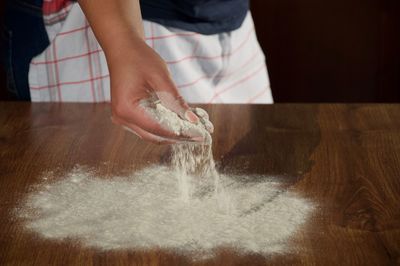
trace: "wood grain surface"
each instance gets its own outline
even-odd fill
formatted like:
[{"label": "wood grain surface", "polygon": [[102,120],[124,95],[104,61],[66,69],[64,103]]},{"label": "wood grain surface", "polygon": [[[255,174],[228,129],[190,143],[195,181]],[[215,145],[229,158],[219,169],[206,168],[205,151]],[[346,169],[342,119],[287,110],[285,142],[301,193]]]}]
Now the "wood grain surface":
[{"label": "wood grain surface", "polygon": [[213,150],[221,171],[259,173],[276,176],[284,185],[317,203],[318,207],[306,225],[289,242],[294,252],[284,255],[265,257],[254,255],[239,256],[230,250],[221,250],[214,259],[192,262],[190,258],[160,250],[146,252],[124,251],[102,252],[95,249],[85,248],[70,240],[55,242],[40,238],[23,230],[22,226],[12,213],[18,203],[41,178],[41,172],[51,170],[61,172],[68,171],[78,164],[97,168],[105,177],[141,168],[151,163],[165,160],[169,147],[145,143],[132,134],[110,124],[110,108],[105,104],[54,104],[0,103],[0,265],[338,265],[400,265],[400,105],[252,105],[217,105],[205,106],[215,126]]}]

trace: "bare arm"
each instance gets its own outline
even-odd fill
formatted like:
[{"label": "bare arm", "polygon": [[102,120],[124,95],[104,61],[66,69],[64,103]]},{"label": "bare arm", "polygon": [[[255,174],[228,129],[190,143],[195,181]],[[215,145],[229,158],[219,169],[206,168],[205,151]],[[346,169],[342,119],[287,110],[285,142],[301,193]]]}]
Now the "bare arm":
[{"label": "bare arm", "polygon": [[140,10],[139,0],[79,0],[80,5],[86,16],[97,38],[105,53],[110,73],[111,85],[111,103],[114,122],[128,128],[144,139],[154,142],[163,143],[169,143],[190,138],[198,140],[198,136],[176,136],[173,132],[166,129],[150,118],[139,105],[140,100],[149,97],[149,91],[155,92],[165,106],[175,112],[183,118],[193,122],[198,122],[198,117],[192,112],[179,94],[166,65],[160,56],[145,43],[143,27]]},{"label": "bare arm", "polygon": [[144,40],[144,34],[142,20],[140,10],[139,0],[79,0],[79,3],[87,18],[88,19],[97,39],[104,50],[107,56],[111,57],[124,56],[123,47],[134,45]]}]

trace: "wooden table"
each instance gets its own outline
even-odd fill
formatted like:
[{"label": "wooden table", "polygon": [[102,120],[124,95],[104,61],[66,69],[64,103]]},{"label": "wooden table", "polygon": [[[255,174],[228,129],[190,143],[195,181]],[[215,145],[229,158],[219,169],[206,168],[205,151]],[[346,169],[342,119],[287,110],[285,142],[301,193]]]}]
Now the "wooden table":
[{"label": "wooden table", "polygon": [[147,252],[122,251],[104,252],[78,246],[71,241],[55,242],[39,238],[24,231],[11,212],[18,202],[40,178],[40,174],[46,170],[68,171],[78,164],[95,167],[105,174],[114,174],[141,168],[153,162],[162,161],[168,148],[143,142],[133,135],[111,124],[109,107],[105,104],[52,104],[0,103],[0,265],[92,265],[187,265],[192,263],[197,265],[390,265],[400,264],[400,105],[274,105],[264,106],[214,105],[206,107],[216,127],[214,138],[214,155],[223,171],[232,171],[276,175],[287,186],[320,205],[306,227],[296,234],[291,241],[295,253],[264,258],[257,255],[240,256],[230,251],[222,253],[212,260],[200,262],[191,262],[188,258],[158,250]]}]

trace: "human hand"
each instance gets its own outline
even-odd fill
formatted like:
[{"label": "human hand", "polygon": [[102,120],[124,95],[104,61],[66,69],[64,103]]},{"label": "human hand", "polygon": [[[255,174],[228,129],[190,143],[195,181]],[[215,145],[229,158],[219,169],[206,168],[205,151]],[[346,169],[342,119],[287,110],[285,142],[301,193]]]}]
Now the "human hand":
[{"label": "human hand", "polygon": [[187,132],[187,134],[179,135],[160,124],[146,112],[145,108],[140,104],[142,100],[157,96],[163,106],[179,115],[179,117],[193,123],[199,123],[199,117],[193,112],[192,112],[187,104],[179,94],[166,65],[162,58],[141,39],[137,38],[119,47],[119,51],[112,54],[107,57],[110,72],[111,82],[111,93],[112,121],[117,124],[122,126],[145,140],[157,143],[173,143],[184,141],[202,142],[204,140],[202,135],[195,132]]},{"label": "human hand", "polygon": [[180,141],[203,141],[202,137],[194,132],[182,132],[178,134],[161,125],[147,114],[145,110],[140,104],[141,100],[152,97],[156,95],[163,105],[177,114],[182,118],[193,123],[198,123],[199,119],[189,108],[176,89],[165,63],[156,52],[145,44],[143,26],[140,10],[140,4],[138,0],[98,0],[94,1],[84,0],[78,0],[81,7],[87,18],[96,37],[105,53],[110,74],[111,84],[111,94],[112,120],[116,123],[133,132],[143,139],[158,143],[172,143]]}]

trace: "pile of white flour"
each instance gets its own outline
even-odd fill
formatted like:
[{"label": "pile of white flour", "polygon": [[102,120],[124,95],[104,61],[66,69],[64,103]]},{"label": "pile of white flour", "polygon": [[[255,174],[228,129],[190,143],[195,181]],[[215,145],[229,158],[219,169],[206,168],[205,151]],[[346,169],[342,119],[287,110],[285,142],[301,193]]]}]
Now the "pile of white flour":
[{"label": "pile of white flour", "polygon": [[78,167],[66,176],[53,178],[57,181],[46,181],[28,196],[18,211],[18,216],[24,220],[26,228],[35,232],[43,237],[56,240],[75,239],[85,246],[97,247],[104,250],[117,249],[128,249],[143,250],[159,248],[192,255],[212,255],[216,248],[223,247],[233,248],[240,253],[255,253],[268,254],[288,251],[286,244],[289,238],[298,230],[312,210],[311,204],[294,193],[281,190],[278,183],[267,177],[237,176],[218,174],[215,168],[210,145],[181,144],[173,147],[172,161],[170,166],[155,165],[127,176],[118,176],[111,178],[99,178],[95,172]]}]

